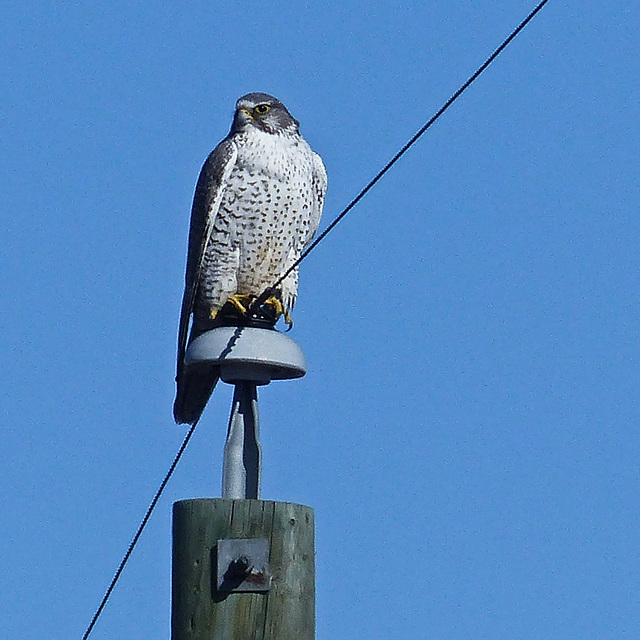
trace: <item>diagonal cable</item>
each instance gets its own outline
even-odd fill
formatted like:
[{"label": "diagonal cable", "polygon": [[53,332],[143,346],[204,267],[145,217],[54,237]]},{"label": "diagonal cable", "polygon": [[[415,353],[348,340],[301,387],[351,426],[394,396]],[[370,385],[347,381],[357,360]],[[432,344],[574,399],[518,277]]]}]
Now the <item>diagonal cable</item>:
[{"label": "diagonal cable", "polygon": [[447,110],[463,93],[486,69],[511,42],[528,24],[549,0],[542,0],[468,79],[443,105],[428,121],[391,159],[312,243],[305,249],[297,260],[267,289],[253,302],[248,311],[249,316],[256,312],[269,296],[274,294],[278,287],[323,240],[354,207],[391,168]]},{"label": "diagonal cable", "polygon": [[198,420],[191,427],[184,439],[181,446],[150,504],[120,564],[95,613],[81,640],[87,640],[103,610],[125,567],[140,537],[150,518],[155,507],[185,450],[196,428]]}]

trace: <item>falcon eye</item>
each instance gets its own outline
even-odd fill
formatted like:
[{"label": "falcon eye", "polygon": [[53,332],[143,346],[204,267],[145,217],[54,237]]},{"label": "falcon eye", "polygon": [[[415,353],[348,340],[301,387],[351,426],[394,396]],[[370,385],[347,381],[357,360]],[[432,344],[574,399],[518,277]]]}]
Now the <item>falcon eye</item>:
[{"label": "falcon eye", "polygon": [[266,104],[260,104],[255,107],[254,111],[260,115],[264,115],[270,111],[270,105]]}]

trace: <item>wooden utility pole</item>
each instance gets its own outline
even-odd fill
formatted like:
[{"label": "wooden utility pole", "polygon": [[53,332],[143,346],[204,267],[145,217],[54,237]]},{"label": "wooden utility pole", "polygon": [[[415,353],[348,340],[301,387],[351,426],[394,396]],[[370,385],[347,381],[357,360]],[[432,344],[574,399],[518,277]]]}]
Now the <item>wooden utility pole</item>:
[{"label": "wooden utility pole", "polygon": [[[315,636],[314,526],[312,509],[296,504],[254,500],[196,499],[174,503],[174,516],[172,640],[313,640]],[[267,539],[269,546],[267,574],[268,591],[222,591],[218,585],[217,567],[220,556],[220,540],[246,540]],[[241,575],[230,577],[229,589],[242,579]]]},{"label": "wooden utility pole", "polygon": [[258,500],[261,458],[257,404],[257,386],[267,384],[273,379],[297,378],[304,375],[306,366],[302,352],[290,338],[273,330],[247,327],[221,327],[201,335],[192,342],[185,357],[186,366],[210,367],[211,375],[235,385],[235,390],[223,463],[223,497],[181,500],[173,506],[172,640],[315,640],[315,558],[313,509],[298,504]]}]

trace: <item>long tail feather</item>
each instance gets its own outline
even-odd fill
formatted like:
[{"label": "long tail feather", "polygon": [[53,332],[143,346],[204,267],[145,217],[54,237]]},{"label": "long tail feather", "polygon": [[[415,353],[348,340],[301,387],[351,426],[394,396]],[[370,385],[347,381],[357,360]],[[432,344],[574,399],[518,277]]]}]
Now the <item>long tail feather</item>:
[{"label": "long tail feather", "polygon": [[175,421],[179,424],[185,423],[192,424],[199,419],[208,401],[219,378],[215,370],[208,369],[181,371],[177,378],[177,391],[173,411]]}]

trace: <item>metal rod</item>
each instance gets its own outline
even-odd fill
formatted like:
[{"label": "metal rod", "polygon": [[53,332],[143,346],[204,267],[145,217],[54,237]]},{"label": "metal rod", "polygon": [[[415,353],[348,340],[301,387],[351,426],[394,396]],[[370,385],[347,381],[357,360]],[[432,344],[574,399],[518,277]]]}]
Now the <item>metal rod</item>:
[{"label": "metal rod", "polygon": [[256,384],[245,381],[235,383],[234,393],[227,437],[224,450],[222,489],[222,497],[233,499],[257,499],[259,495],[261,464],[261,449],[259,441],[259,423]]}]

